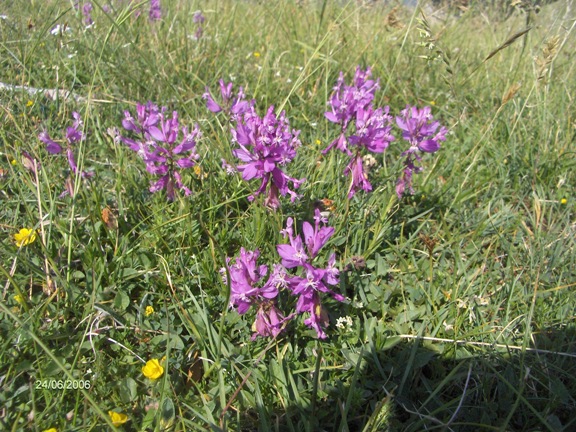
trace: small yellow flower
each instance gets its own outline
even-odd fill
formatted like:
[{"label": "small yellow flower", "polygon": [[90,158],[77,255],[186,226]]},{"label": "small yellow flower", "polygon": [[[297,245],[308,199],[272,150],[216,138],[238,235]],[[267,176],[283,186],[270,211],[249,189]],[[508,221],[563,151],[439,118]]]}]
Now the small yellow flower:
[{"label": "small yellow flower", "polygon": [[17,294],[13,296],[14,300],[18,303],[22,305],[26,304],[25,303],[25,300],[21,295]]},{"label": "small yellow flower", "polygon": [[430,100],[430,105],[435,106],[436,104],[436,103],[433,99],[431,102]]},{"label": "small yellow flower", "polygon": [[36,233],[33,229],[21,228],[18,234],[14,234],[14,239],[16,243],[16,246],[20,247],[25,246],[29,244],[34,242],[36,238]]},{"label": "small yellow flower", "polygon": [[321,145],[322,144],[321,140],[317,139],[316,138],[315,144],[317,145]]},{"label": "small yellow flower", "polygon": [[17,161],[14,159],[13,159],[10,161],[11,165],[15,166],[17,165]]},{"label": "small yellow flower", "polygon": [[32,107],[34,104],[35,103],[31,100],[28,100],[26,104],[27,107]]},{"label": "small yellow flower", "polygon": [[153,307],[151,306],[146,306],[145,312],[145,316],[147,317],[151,315],[155,312]]},{"label": "small yellow flower", "polygon": [[142,369],[144,376],[152,380],[155,380],[161,377],[165,369],[160,364],[158,359],[150,359]]},{"label": "small yellow flower", "polygon": [[114,426],[119,426],[127,422],[129,417],[125,414],[112,411],[108,411],[108,413],[111,419]]},{"label": "small yellow flower", "polygon": [[209,173],[203,172],[202,168],[198,165],[195,165],[193,169],[193,170],[195,174],[198,178],[203,179],[207,177]]},{"label": "small yellow flower", "polygon": [[560,201],[561,204],[563,205],[567,204],[567,200],[566,198],[562,198]]},{"label": "small yellow flower", "polygon": [[258,58],[262,55],[258,52],[254,52],[253,55],[254,57]]},{"label": "small yellow flower", "polygon": [[42,431],[44,432],[57,432],[59,431],[55,428],[51,428],[49,429]]}]

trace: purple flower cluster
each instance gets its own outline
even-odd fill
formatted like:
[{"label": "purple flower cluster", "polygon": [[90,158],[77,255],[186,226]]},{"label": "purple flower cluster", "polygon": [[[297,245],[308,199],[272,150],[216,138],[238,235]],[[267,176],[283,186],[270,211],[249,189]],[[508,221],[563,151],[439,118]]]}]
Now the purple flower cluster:
[{"label": "purple flower cluster", "polygon": [[205,21],[205,17],[202,13],[201,11],[196,11],[194,14],[193,19],[193,23],[196,24],[196,30],[194,34],[194,39],[196,40],[200,40],[203,34],[203,26],[202,26]]},{"label": "purple flower cluster", "polygon": [[157,21],[161,19],[162,17],[162,12],[160,4],[160,0],[150,0],[149,20],[152,21]]},{"label": "purple flower cluster", "polygon": [[[230,265],[231,259],[227,258],[227,265],[230,278],[230,305],[235,307],[240,314],[245,314],[254,303],[258,309],[257,316],[253,328],[254,332],[253,339],[259,336],[277,336],[280,332],[286,319],[277,308],[274,301],[278,294],[278,288],[274,283],[274,277],[270,277],[268,281],[262,287],[258,287],[259,282],[266,276],[269,268],[265,265],[256,265],[260,254],[259,250],[247,251],[241,247],[240,255],[234,264]],[[227,282],[225,269],[220,270],[225,284]]]},{"label": "purple flower cluster", "polygon": [[[286,227],[282,232],[290,243],[278,245],[277,250],[282,260],[281,265],[276,264],[272,273],[266,282],[260,287],[256,286],[266,275],[269,268],[265,265],[257,266],[256,262],[259,256],[259,251],[250,252],[242,248],[235,264],[231,266],[229,257],[227,261],[230,277],[231,297],[230,304],[241,314],[246,313],[252,304],[257,305],[258,311],[253,328],[256,333],[252,336],[276,336],[284,328],[284,323],[296,315],[292,314],[285,318],[272,300],[278,296],[280,287],[286,290],[292,295],[298,297],[295,312],[297,314],[308,313],[309,317],[303,322],[315,330],[318,337],[323,339],[327,337],[324,330],[328,323],[327,313],[321,302],[321,293],[327,293],[340,302],[346,299],[333,291],[326,285],[338,285],[339,270],[335,266],[335,254],[331,255],[325,268],[315,267],[311,263],[334,232],[334,228],[326,226],[327,220],[321,216],[320,211],[316,210],[314,228],[309,222],[304,222],[302,229],[304,237],[294,235],[293,218],[288,218]],[[301,275],[289,275],[286,270],[299,268]],[[224,268],[221,272],[225,278]]]},{"label": "purple flower cluster", "polygon": [[166,107],[159,108],[150,102],[145,105],[137,104],[137,114],[135,119],[129,111],[125,111],[122,123],[124,129],[133,133],[138,138],[131,138],[119,135],[118,139],[127,145],[140,156],[146,165],[146,170],[150,173],[160,177],[157,181],[153,181],[149,192],[155,192],[165,189],[169,200],[173,200],[175,196],[175,189],[182,189],[186,195],[191,195],[191,190],[183,184],[179,170],[193,167],[199,156],[196,152],[196,141],[202,136],[197,124],[191,132],[186,126],[180,127],[177,112],[173,112],[171,117],[166,114]]},{"label": "purple flower cluster", "polygon": [[[370,67],[363,71],[357,67],[352,85],[346,85],[342,71],[329,101],[330,109],[324,116],[331,122],[340,125],[340,135],[323,152],[324,154],[335,147],[352,158],[344,171],[346,175],[352,174],[352,180],[348,195],[349,199],[360,189],[368,192],[372,190],[360,150],[363,147],[372,153],[383,153],[395,138],[392,134],[392,117],[387,106],[375,109],[373,105],[375,91],[379,88],[379,82],[372,80]],[[422,171],[422,166],[416,166],[415,161],[421,161],[420,152],[433,153],[440,148],[439,141],[444,141],[447,130],[443,126],[437,134],[435,133],[440,123],[433,121],[429,106],[422,109],[407,106],[396,119],[396,124],[402,131],[402,136],[410,145],[410,149],[401,155],[406,156],[404,172],[397,182],[396,191],[400,199],[407,187],[412,193],[412,173]],[[357,150],[353,154],[348,145],[356,146]]]},{"label": "purple flower cluster", "polygon": [[[298,138],[300,131],[292,130],[284,111],[277,117],[274,112],[274,107],[270,106],[265,116],[261,118],[256,111],[254,101],[249,102],[245,100],[245,95],[241,87],[236,95],[232,95],[232,83],[225,84],[223,80],[219,80],[222,104],[215,102],[207,87],[203,97],[206,101],[208,109],[214,113],[225,112],[233,124],[232,132],[232,143],[239,146],[231,152],[242,162],[237,168],[244,180],[261,179],[260,188],[247,198],[251,201],[258,195],[263,193],[268,189],[268,194],[265,200],[265,206],[275,210],[280,208],[279,193],[283,196],[290,195],[292,203],[299,195],[289,188],[289,182],[293,183],[293,188],[297,189],[305,179],[298,180],[287,175],[281,168],[293,160],[296,155],[296,149],[302,145]],[[223,166],[228,172],[233,168],[223,159]]]},{"label": "purple flower cluster", "polygon": [[439,141],[445,141],[447,130],[443,125],[437,133],[436,132],[440,125],[438,121],[434,121],[430,107],[425,107],[421,109],[414,107],[407,106],[401,112],[401,116],[396,117],[396,123],[402,131],[402,136],[410,144],[410,148],[401,154],[406,157],[404,163],[405,167],[403,171],[403,175],[398,180],[396,186],[396,192],[399,198],[401,198],[407,187],[413,195],[412,178],[413,172],[420,172],[424,169],[414,163],[421,160],[420,152],[433,153],[439,150],[440,146]]},{"label": "purple flower cluster", "polygon": [[[61,196],[68,194],[72,196],[74,189],[74,176],[76,175],[78,170],[76,160],[74,153],[74,148],[76,144],[85,139],[85,137],[81,130],[83,127],[83,123],[80,114],[74,111],[72,115],[74,119],[72,126],[67,127],[65,135],[66,145],[66,154],[71,173],[65,183],[65,190]],[[38,135],[39,140],[46,144],[46,150],[51,154],[60,154],[63,150],[62,146],[52,139],[49,135],[47,131],[43,131]],[[82,171],[81,176],[85,178],[93,177],[93,173],[91,172]]]},{"label": "purple flower cluster", "polygon": [[214,113],[224,112],[229,117],[231,121],[239,121],[243,113],[247,112],[254,103],[254,101],[250,102],[246,101],[246,99],[242,86],[239,90],[236,95],[231,94],[233,85],[231,82],[227,84],[220,78],[219,83],[222,102],[220,104],[215,101],[210,92],[207,86],[202,98],[206,100],[207,109]]},{"label": "purple flower cluster", "polygon": [[265,116],[261,118],[257,115],[254,106],[250,106],[248,111],[244,112],[232,130],[232,142],[240,147],[231,151],[242,163],[236,167],[242,174],[243,180],[261,179],[260,188],[253,194],[247,198],[251,201],[258,195],[265,192],[269,185],[268,194],[265,200],[265,205],[275,210],[280,206],[278,192],[283,196],[290,195],[292,203],[299,196],[288,187],[290,181],[296,190],[304,180],[289,177],[281,168],[293,160],[296,155],[296,150],[301,144],[298,138],[300,131],[292,130],[283,111],[278,118],[274,113],[274,107],[270,106]]},{"label": "purple flower cluster", "polygon": [[92,9],[93,11],[93,6],[91,2],[85,2],[82,8],[82,12],[85,18],[85,22],[86,26],[90,26],[94,23],[91,14]]},{"label": "purple flower cluster", "polygon": [[[325,154],[334,147],[345,153],[352,158],[345,170],[346,175],[353,175],[348,197],[353,197],[358,190],[371,191],[372,187],[368,179],[363,164],[361,151],[363,147],[367,150],[374,153],[382,153],[394,139],[391,133],[391,124],[392,118],[389,114],[389,107],[374,109],[373,104],[374,95],[379,86],[379,81],[372,80],[370,67],[364,71],[357,67],[354,82],[351,86],[345,84],[343,73],[341,72],[329,102],[331,110],[325,113],[325,117],[331,122],[340,125],[340,135],[322,152]],[[356,146],[355,154],[349,149],[349,145]]]}]

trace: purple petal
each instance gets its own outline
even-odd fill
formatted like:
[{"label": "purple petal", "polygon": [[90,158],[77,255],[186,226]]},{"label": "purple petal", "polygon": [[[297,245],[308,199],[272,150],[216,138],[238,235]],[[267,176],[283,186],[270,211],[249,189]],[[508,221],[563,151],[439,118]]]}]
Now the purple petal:
[{"label": "purple petal", "polygon": [[436,152],[440,148],[440,144],[437,141],[433,140],[425,140],[418,144],[418,148],[422,151],[430,153]]}]

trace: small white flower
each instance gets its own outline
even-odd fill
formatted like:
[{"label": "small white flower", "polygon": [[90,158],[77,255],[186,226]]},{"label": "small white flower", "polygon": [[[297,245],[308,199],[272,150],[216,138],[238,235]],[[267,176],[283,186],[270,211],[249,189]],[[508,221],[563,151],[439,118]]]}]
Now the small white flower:
[{"label": "small white flower", "polygon": [[49,32],[53,35],[57,35],[63,33],[72,33],[72,28],[66,25],[67,26],[62,26],[59,24],[58,24]]},{"label": "small white flower", "polygon": [[450,332],[454,330],[454,326],[451,324],[447,324],[445,320],[443,323],[444,329],[446,332]]},{"label": "small white flower", "polygon": [[336,322],[335,326],[340,329],[344,329],[348,330],[352,328],[353,323],[352,319],[349,315],[345,317],[339,317]]}]

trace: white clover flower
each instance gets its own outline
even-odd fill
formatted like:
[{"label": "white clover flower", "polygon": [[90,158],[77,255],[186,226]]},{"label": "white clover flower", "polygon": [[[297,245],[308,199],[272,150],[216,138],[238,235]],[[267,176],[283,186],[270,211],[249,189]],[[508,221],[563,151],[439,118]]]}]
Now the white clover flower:
[{"label": "white clover flower", "polygon": [[336,322],[335,326],[340,329],[344,329],[348,330],[352,328],[353,322],[352,318],[349,316],[345,316],[347,317],[339,317]]}]

